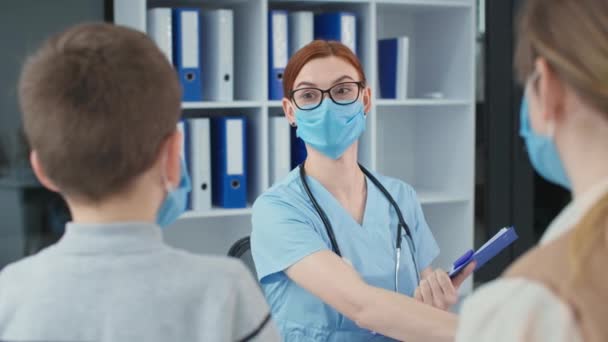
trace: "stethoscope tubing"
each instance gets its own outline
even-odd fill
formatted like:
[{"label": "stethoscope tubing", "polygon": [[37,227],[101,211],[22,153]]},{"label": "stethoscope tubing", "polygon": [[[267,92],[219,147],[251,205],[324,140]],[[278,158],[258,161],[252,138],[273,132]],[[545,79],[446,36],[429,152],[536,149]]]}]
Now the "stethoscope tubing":
[{"label": "stethoscope tubing", "polygon": [[[411,242],[409,247],[415,269],[418,284],[420,277],[415,256],[415,248],[410,228],[405,221],[401,211],[398,205],[392,196],[388,191],[372,173],[359,164],[360,169],[369,180],[380,190],[396,212],[399,221],[397,230],[396,241],[395,278],[395,291],[398,291],[398,278],[400,266],[401,239],[401,230],[404,230],[406,236]],[[306,179],[305,161],[299,167],[299,172],[300,178],[303,188],[323,223],[327,232],[333,252],[341,257],[343,257],[338,244],[330,221],[325,212],[321,207],[312,193]]]}]

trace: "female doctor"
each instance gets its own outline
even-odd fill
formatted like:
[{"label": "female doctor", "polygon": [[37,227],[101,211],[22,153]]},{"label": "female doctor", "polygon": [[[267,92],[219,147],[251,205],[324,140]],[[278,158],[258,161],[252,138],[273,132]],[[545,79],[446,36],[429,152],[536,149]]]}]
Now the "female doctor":
[{"label": "female doctor", "polygon": [[252,252],[260,282],[285,341],[391,341],[395,339],[411,341],[448,341],[454,337],[456,320],[453,314],[443,311],[456,302],[458,287],[472,271],[474,264],[452,281],[444,271],[431,269],[430,264],[440,251],[426,222],[414,190],[404,182],[369,172],[357,163],[358,139],[364,131],[371,104],[371,92],[359,61],[349,48],[338,42],[314,41],[297,52],[289,62],[285,70],[283,85],[285,97],[282,102],[287,119],[306,144],[308,156],[305,162],[260,197],[253,206]]},{"label": "female doctor", "polygon": [[501,279],[485,286],[464,303],[457,341],[512,341],[593,342],[608,341],[608,232],[608,19],[608,3],[604,0],[527,0],[520,17],[516,61],[520,80],[527,85],[521,113],[521,135],[525,140],[532,164],[543,178],[572,190],[573,200],[548,228],[539,245],[515,263]]}]

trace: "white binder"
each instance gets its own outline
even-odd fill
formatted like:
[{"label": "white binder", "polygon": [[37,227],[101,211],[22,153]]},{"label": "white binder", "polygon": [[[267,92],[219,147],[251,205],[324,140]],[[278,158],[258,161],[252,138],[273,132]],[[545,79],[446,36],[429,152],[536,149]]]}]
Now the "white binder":
[{"label": "white binder", "polygon": [[244,161],[245,161],[244,155],[245,153],[244,148],[245,144],[244,141],[244,121],[241,119],[228,119],[226,122],[226,138],[227,136],[226,145],[226,175],[244,175],[245,171]]},{"label": "white binder", "polygon": [[348,47],[354,52],[358,51],[357,50],[356,41],[357,43],[356,28],[356,19],[355,15],[351,14],[343,14],[341,17],[341,42]]},{"label": "white binder", "polygon": [[296,11],[289,14],[289,48],[290,56],[306,45],[314,40],[314,14],[310,11]]},{"label": "white binder", "polygon": [[270,144],[271,148],[270,155],[270,180],[271,184],[274,184],[287,176],[291,169],[291,153],[290,149],[291,145],[290,127],[285,117],[281,116],[279,117],[270,117]]},{"label": "white binder", "polygon": [[197,211],[206,211],[211,209],[211,198],[212,188],[211,175],[210,120],[207,118],[196,118],[188,120],[189,157],[190,173],[192,182],[191,203],[192,210]]},{"label": "white binder", "polygon": [[409,39],[407,36],[397,37],[397,64],[396,68],[397,72],[396,79],[396,95],[397,99],[404,100],[408,98],[408,80],[409,58]]},{"label": "white binder", "polygon": [[270,49],[269,54],[269,99],[274,100],[280,100],[284,97],[283,90],[283,76],[284,70],[287,65],[289,57],[289,45],[288,41],[289,37],[288,28],[288,15],[287,11],[279,10],[271,10],[269,14],[269,28],[268,32],[269,38],[268,44]]},{"label": "white binder", "polygon": [[234,46],[233,11],[228,9],[219,9],[217,10],[206,10],[201,12],[202,42],[202,52],[203,88],[204,100],[217,101],[232,101],[234,90]]},{"label": "white binder", "polygon": [[173,64],[173,60],[172,56],[173,52],[172,33],[173,30],[172,25],[172,10],[169,8],[155,8],[147,10],[147,33],[155,42],[168,59],[171,64]]}]

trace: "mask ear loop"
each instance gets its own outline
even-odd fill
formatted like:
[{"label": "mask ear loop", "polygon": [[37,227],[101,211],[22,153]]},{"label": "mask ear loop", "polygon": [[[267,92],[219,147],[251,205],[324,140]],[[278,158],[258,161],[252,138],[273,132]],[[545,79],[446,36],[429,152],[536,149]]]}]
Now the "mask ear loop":
[{"label": "mask ear loop", "polygon": [[529,96],[530,91],[534,89],[535,88],[535,84],[538,80],[540,77],[540,73],[538,73],[535,69],[532,74],[529,76],[528,81],[527,81],[525,86],[524,93],[525,95]]},{"label": "mask ear loop", "polygon": [[168,195],[173,189],[173,187],[170,182],[166,173],[167,160],[168,160],[167,154],[163,154],[162,161],[163,169],[162,167],[161,174],[162,182],[164,186],[167,193]]},{"label": "mask ear loop", "polygon": [[[361,93],[363,97],[362,98],[363,105],[365,106],[364,102],[364,98],[365,94],[364,95],[365,87],[365,86],[362,87],[364,88],[360,90],[360,94]],[[368,115],[368,113],[364,111],[364,118],[367,119]]]},{"label": "mask ear loop", "polygon": [[297,124],[295,120],[295,115],[296,109],[294,108],[294,104],[290,101],[291,110],[292,110],[294,117],[294,121],[292,122],[291,123],[288,119],[289,125],[293,128],[297,128]]},{"label": "mask ear loop", "polygon": [[547,138],[551,140],[552,141],[554,140],[555,128],[555,122],[553,121],[551,121],[547,123]]}]

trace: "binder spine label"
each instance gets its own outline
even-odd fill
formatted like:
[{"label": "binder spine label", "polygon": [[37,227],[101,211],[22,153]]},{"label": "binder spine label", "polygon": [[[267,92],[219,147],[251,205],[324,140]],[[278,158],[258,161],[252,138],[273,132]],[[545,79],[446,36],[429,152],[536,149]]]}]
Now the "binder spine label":
[{"label": "binder spine label", "polygon": [[198,60],[199,42],[198,38],[199,34],[198,21],[198,13],[194,11],[185,11],[181,13],[181,22],[182,28],[181,32],[182,36],[182,46],[187,48],[182,48],[182,67],[187,68],[197,68],[199,64]]},{"label": "binder spine label", "polygon": [[244,140],[243,142],[244,134],[243,120],[227,120],[226,122],[227,166],[227,175],[240,175],[244,174]]},{"label": "binder spine label", "polygon": [[354,15],[343,15],[341,18],[341,39],[342,43],[349,47],[356,54],[356,19]]},{"label": "binder spine label", "polygon": [[272,14],[272,29],[273,33],[272,46],[273,60],[274,68],[282,68],[286,67],[288,61],[287,44],[287,16],[282,13],[277,14]]}]

